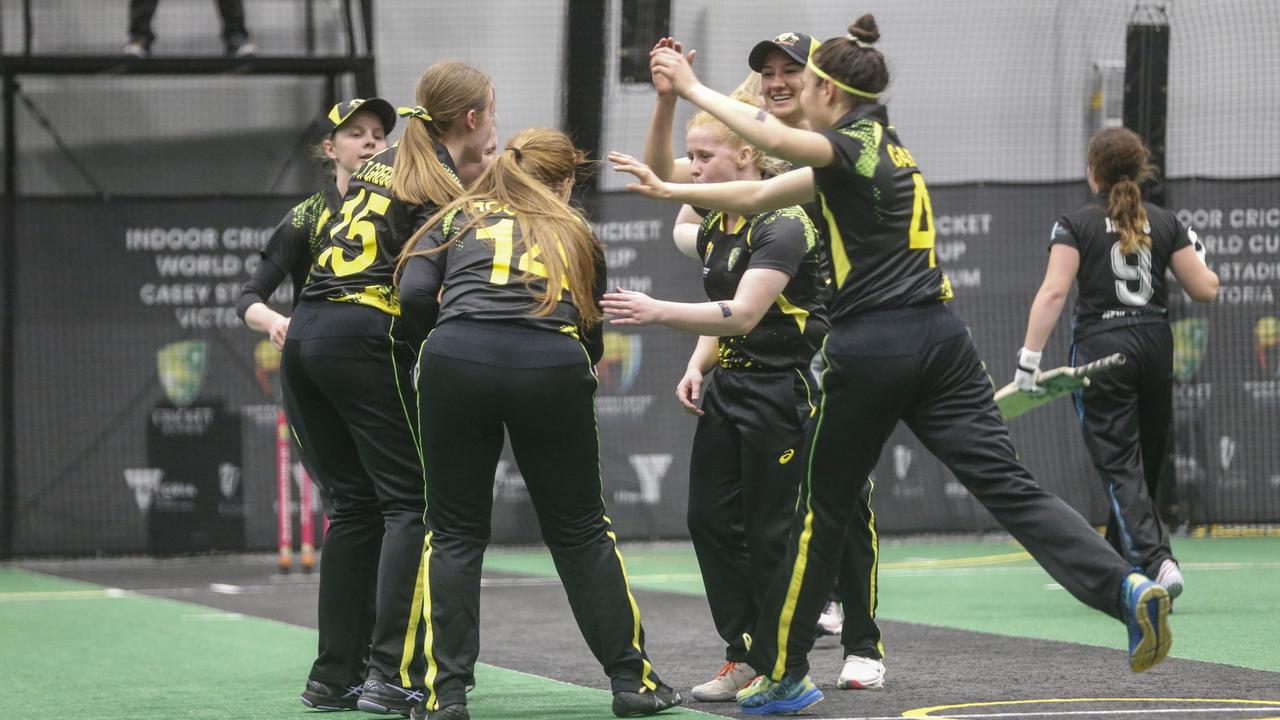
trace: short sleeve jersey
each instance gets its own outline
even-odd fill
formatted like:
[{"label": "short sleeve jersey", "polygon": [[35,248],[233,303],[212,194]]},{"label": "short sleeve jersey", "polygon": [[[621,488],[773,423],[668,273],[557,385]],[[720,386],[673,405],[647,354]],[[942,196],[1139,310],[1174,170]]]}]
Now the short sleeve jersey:
[{"label": "short sleeve jersey", "polygon": [[[412,205],[393,198],[390,188],[399,145],[388,148],[366,161],[352,177],[338,217],[333,221],[328,246],[319,256],[301,298],[354,303],[370,306],[394,316],[399,316],[399,300],[392,279],[399,254],[408,238],[440,208],[432,203]],[[436,155],[450,176],[462,187],[454,162],[444,145],[436,144]]]},{"label": "short sleeve jersey", "polygon": [[1080,256],[1076,279],[1079,287],[1076,304],[1074,336],[1078,338],[1119,325],[1166,322],[1168,287],[1165,279],[1173,252],[1194,243],[1195,233],[1178,221],[1172,211],[1144,202],[1148,218],[1146,234],[1151,244],[1127,255],[1121,251],[1120,237],[1107,216],[1107,196],[1100,193],[1092,202],[1075,212],[1061,216],[1051,230],[1049,245],[1061,244],[1076,248]]},{"label": "short sleeve jersey", "polygon": [[828,282],[822,270],[821,255],[816,228],[801,207],[792,206],[752,216],[739,218],[734,227],[727,227],[725,214],[717,211],[709,214],[700,226],[696,248],[703,262],[703,284],[707,297],[713,301],[730,300],[735,296],[741,279],[748,269],[758,268],[779,270],[789,276],[789,282],[755,327],[747,335],[719,337],[719,365],[731,369],[776,370],[807,366],[827,332],[828,324],[824,302]]},{"label": "short sleeve jersey", "polygon": [[830,309],[831,322],[868,310],[894,308],[951,300],[951,284],[937,263],[934,245],[936,233],[930,199],[920,169],[889,123],[885,106],[865,103],[847,114],[832,128],[821,131],[833,146],[834,158],[829,166],[813,169],[829,245],[835,290]]},{"label": "short sleeve jersey", "polygon": [[[451,240],[448,249],[425,257],[441,267],[442,289],[437,326],[456,318],[507,321],[560,333],[582,340],[579,330],[581,318],[566,289],[552,312],[545,316],[533,315],[538,303],[536,297],[545,287],[545,271],[538,259],[542,251],[538,246],[520,252],[519,227],[514,216],[503,209],[494,209],[487,203],[477,203],[469,213],[459,209],[446,216],[440,225],[428,232],[421,241],[422,250],[438,247]],[[595,286],[590,290],[598,305],[607,281],[603,250],[596,241],[598,252],[595,261]],[[468,225],[472,215],[488,213],[477,225],[458,232]]]}]

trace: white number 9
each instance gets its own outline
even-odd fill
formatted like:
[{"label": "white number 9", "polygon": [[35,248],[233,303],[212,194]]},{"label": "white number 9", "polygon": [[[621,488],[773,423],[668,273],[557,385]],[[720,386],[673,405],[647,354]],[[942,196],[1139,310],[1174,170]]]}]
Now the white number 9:
[{"label": "white number 9", "polygon": [[[1111,249],[1111,262],[1113,274],[1116,279],[1115,285],[1117,298],[1127,306],[1142,307],[1148,303],[1154,292],[1151,271],[1152,261],[1150,247],[1142,247],[1132,256],[1125,255],[1122,251],[1120,242],[1115,242]],[[1131,265],[1128,261],[1130,257],[1137,257],[1137,265]],[[1136,291],[1129,286],[1132,281],[1139,282]]]}]

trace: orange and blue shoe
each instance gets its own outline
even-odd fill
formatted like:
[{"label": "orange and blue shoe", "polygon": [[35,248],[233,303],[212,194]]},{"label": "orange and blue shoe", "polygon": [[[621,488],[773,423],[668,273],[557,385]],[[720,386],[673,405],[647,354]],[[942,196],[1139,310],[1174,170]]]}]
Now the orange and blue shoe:
[{"label": "orange and blue shoe", "polygon": [[774,681],[762,675],[736,695],[743,714],[757,715],[797,713],[823,700],[825,696],[812,682],[806,674],[800,681],[786,676],[780,681]]},{"label": "orange and blue shoe", "polygon": [[1130,668],[1134,672],[1144,672],[1158,664],[1167,656],[1173,641],[1168,622],[1171,604],[1168,592],[1161,586],[1139,573],[1130,573],[1125,579],[1121,592],[1125,613],[1125,621],[1128,628]]}]

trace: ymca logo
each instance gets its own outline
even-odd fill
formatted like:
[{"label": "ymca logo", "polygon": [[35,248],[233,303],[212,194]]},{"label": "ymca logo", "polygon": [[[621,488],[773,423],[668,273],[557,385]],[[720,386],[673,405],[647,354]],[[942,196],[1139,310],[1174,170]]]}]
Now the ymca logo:
[{"label": "ymca logo", "polygon": [[639,454],[629,456],[628,461],[636,473],[639,484],[639,491],[629,490],[617,490],[614,496],[615,501],[622,504],[635,504],[656,505],[661,502],[662,481],[669,469],[673,460],[673,454]]},{"label": "ymca logo", "polygon": [[132,468],[122,470],[127,486],[134,491],[136,504],[141,512],[146,512],[150,509],[164,474],[163,469],[155,468]]}]

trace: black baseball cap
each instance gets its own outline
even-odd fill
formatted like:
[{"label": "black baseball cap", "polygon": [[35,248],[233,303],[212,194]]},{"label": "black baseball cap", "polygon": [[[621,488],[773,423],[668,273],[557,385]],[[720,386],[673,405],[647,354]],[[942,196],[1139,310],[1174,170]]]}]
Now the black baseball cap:
[{"label": "black baseball cap", "polygon": [[388,101],[378,98],[362,99],[357,98],[337,103],[327,114],[328,125],[326,132],[331,134],[339,128],[359,111],[368,111],[374,113],[380,120],[385,133],[389,134],[395,126],[397,121],[397,111]]},{"label": "black baseball cap", "polygon": [[803,65],[807,64],[810,55],[820,44],[807,34],[787,32],[779,35],[771,40],[762,41],[756,44],[749,54],[748,63],[750,68],[756,72],[760,72],[764,61],[769,52],[776,50],[781,51],[797,63]]}]

